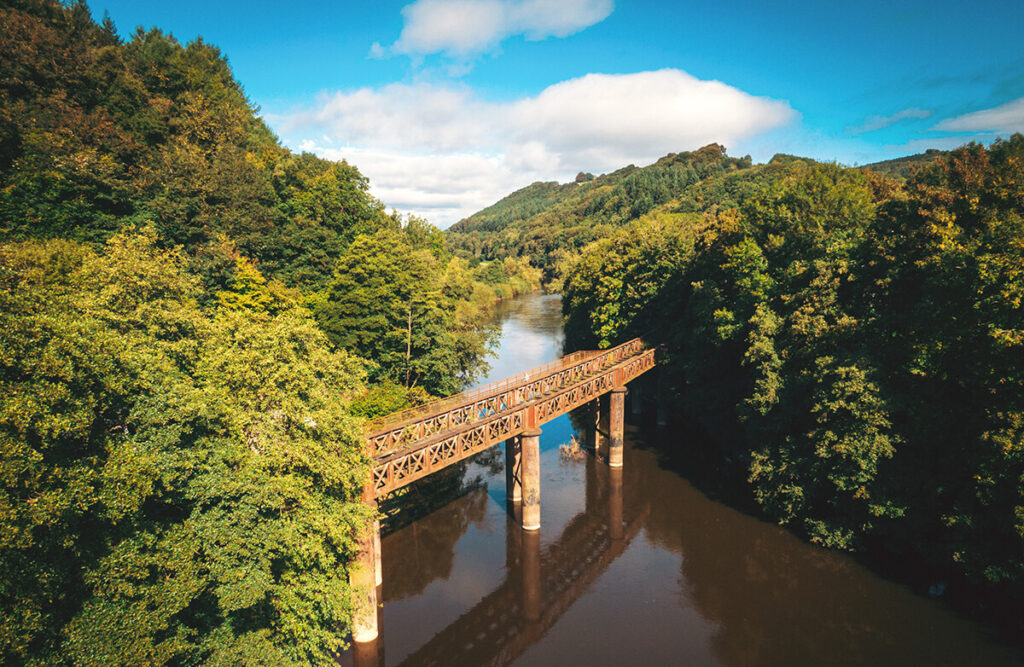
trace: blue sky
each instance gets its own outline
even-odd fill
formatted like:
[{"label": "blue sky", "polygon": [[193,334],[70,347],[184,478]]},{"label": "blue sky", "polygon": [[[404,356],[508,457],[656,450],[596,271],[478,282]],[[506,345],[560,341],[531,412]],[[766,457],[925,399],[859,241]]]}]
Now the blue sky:
[{"label": "blue sky", "polygon": [[250,98],[288,147],[351,162],[370,178],[372,191],[390,207],[420,215],[443,227],[536,180],[569,180],[579,171],[606,172],[630,163],[646,165],[660,156],[718,141],[733,155],[765,161],[778,151],[854,165],[1024,131],[1024,2],[810,1],[665,2],[614,0],[408,0],[397,2],[281,2],[93,0],[90,5],[98,19],[107,11],[125,38],[139,25],[160,27],[185,43],[199,36],[221,48]]}]

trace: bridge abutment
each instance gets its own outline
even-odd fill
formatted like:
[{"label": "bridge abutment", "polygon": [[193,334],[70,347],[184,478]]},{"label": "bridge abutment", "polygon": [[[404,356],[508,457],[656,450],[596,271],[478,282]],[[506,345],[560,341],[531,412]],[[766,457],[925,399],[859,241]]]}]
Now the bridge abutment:
[{"label": "bridge abutment", "polygon": [[539,440],[541,429],[537,428],[531,428],[522,432],[520,439],[522,502],[522,529],[529,531],[535,531],[540,529],[540,463]]}]

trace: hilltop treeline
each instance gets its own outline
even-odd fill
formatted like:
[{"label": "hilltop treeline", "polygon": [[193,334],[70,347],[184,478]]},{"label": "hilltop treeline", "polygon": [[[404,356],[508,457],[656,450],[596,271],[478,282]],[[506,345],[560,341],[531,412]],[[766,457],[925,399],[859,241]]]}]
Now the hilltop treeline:
[{"label": "hilltop treeline", "polygon": [[[617,228],[670,201],[697,209],[701,208],[706,198],[694,188],[712,176],[748,168],[751,164],[749,158],[736,159],[726,156],[724,147],[710,145],[697,151],[667,155],[648,167],[638,168],[632,165],[608,174],[596,177],[582,173],[571,184],[536,183],[513,193],[495,204],[452,226],[448,231],[448,239],[454,249],[464,255],[484,259],[501,259],[507,257],[527,257],[533,265],[543,269],[547,281],[557,280],[566,260],[592,241],[611,235]],[[687,202],[679,201],[682,192],[693,192]]]},{"label": "hilltop treeline", "polygon": [[332,664],[344,642],[350,604],[346,570],[355,548],[353,537],[372,517],[359,499],[368,468],[361,439],[362,421],[460,388],[484,368],[489,336],[481,314],[494,299],[537,288],[540,274],[523,260],[480,262],[452,257],[442,234],[424,221],[387,213],[355,166],[286,150],[257,115],[218,49],[199,39],[185,46],[158,30],[140,30],[123,40],[109,21],[96,24],[83,1],[21,0],[0,3],[0,486],[0,657],[3,664]]},{"label": "hilltop treeline", "polygon": [[853,550],[876,548],[959,572],[977,582],[1019,596],[1024,590],[1024,136],[1015,135],[986,148],[975,143],[939,157],[904,181],[876,173],[798,159],[780,159],[733,174],[715,176],[701,190],[733,194],[705,212],[692,212],[685,202],[667,204],[586,248],[566,277],[564,292],[568,339],[578,347],[608,346],[640,334],[667,347],[663,372],[679,409],[717,438],[726,454],[744,463],[751,493],[765,514],[822,545]]},{"label": "hilltop treeline", "polygon": [[[450,245],[459,255],[480,260],[527,257],[533,265],[543,270],[545,283],[551,290],[559,290],[564,273],[582,249],[596,240],[609,237],[626,224],[645,215],[668,211],[674,213],[711,213],[736,206],[759,178],[760,168],[755,169],[749,157],[730,158],[721,145],[712,144],[695,151],[672,153],[645,167],[630,166],[599,176],[581,172],[572,183],[538,182],[515,192],[492,205],[453,225],[447,232]],[[863,166],[861,170],[885,173],[903,181],[916,168],[934,161],[944,153],[934,150],[921,154]],[[779,153],[771,161],[775,166],[803,159]]]}]

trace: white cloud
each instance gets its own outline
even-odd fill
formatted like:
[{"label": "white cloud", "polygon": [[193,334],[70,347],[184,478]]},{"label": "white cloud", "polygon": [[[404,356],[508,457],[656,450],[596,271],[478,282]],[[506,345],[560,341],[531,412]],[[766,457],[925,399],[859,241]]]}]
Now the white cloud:
[{"label": "white cloud", "polygon": [[476,99],[468,88],[457,86],[438,86],[427,84],[392,84],[379,88],[366,88],[322,97],[316,108],[280,118],[280,129],[286,135],[301,129],[318,128],[340,142],[366,146],[396,148],[417,151],[446,151],[487,144],[496,124],[502,125],[499,108]]},{"label": "white cloud", "polygon": [[621,75],[591,74],[550,86],[535,97],[516,102],[511,109],[520,136],[537,138],[570,165],[582,164],[589,170],[604,170],[623,166],[631,161],[652,159],[679,148],[695,148],[714,142],[732,145],[738,140],[786,124],[797,116],[787,102],[755,97],[717,81],[702,81],[680,70],[667,69]]},{"label": "white cloud", "polygon": [[593,74],[552,85],[536,96],[499,104],[480,99],[467,87],[424,84],[393,84],[376,89],[366,88],[323,97],[315,108],[282,117],[267,117],[288,143],[333,159],[348,159],[369,178],[373,192],[389,206],[421,215],[443,227],[536,180],[570,180],[578,171],[605,172],[631,163],[646,164],[669,152],[695,149],[715,141],[734,148],[736,143],[794,121],[798,116],[787,102],[754,96],[717,81],[702,81],[678,69],[617,75]]},{"label": "white cloud", "polygon": [[941,131],[964,132],[1024,132],[1024,98],[1020,98],[993,108],[969,113],[941,121],[933,129]]},{"label": "white cloud", "polygon": [[413,153],[390,149],[354,148],[339,149],[304,141],[299,148],[333,160],[346,160],[357,167],[370,181],[372,193],[390,208],[420,216],[443,227],[491,204],[506,194],[535,180],[545,178],[546,174],[515,169],[501,155],[466,152],[436,153]]},{"label": "white cloud", "polygon": [[903,120],[910,119],[922,119],[927,118],[932,115],[933,111],[914,107],[902,110],[888,116],[882,116],[876,115],[868,116],[861,125],[850,129],[851,133],[858,134],[875,131],[889,127]]},{"label": "white cloud", "polygon": [[394,53],[412,55],[440,53],[461,57],[478,54],[494,47],[503,40],[513,35],[524,34],[527,39],[538,40],[550,37],[566,37],[606,18],[613,9],[613,0],[417,0],[402,10],[405,23],[399,38],[391,48]]}]

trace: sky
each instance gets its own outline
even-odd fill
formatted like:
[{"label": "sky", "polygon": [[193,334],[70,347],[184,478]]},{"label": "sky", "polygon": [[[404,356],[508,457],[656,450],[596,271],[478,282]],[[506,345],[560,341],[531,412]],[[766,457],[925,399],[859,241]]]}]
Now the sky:
[{"label": "sky", "polygon": [[97,21],[107,12],[123,37],[130,38],[137,26],[158,27],[185,44],[199,37],[221,48],[250,100],[287,147],[354,164],[370,181],[371,192],[390,209],[420,216],[443,228],[535,181],[569,181],[580,171],[598,174],[717,142],[733,156],[749,155],[758,163],[782,152],[855,165],[1024,132],[1024,0],[927,0],[723,0],[719,2],[620,0],[401,0],[280,2],[259,0],[90,0]]}]

